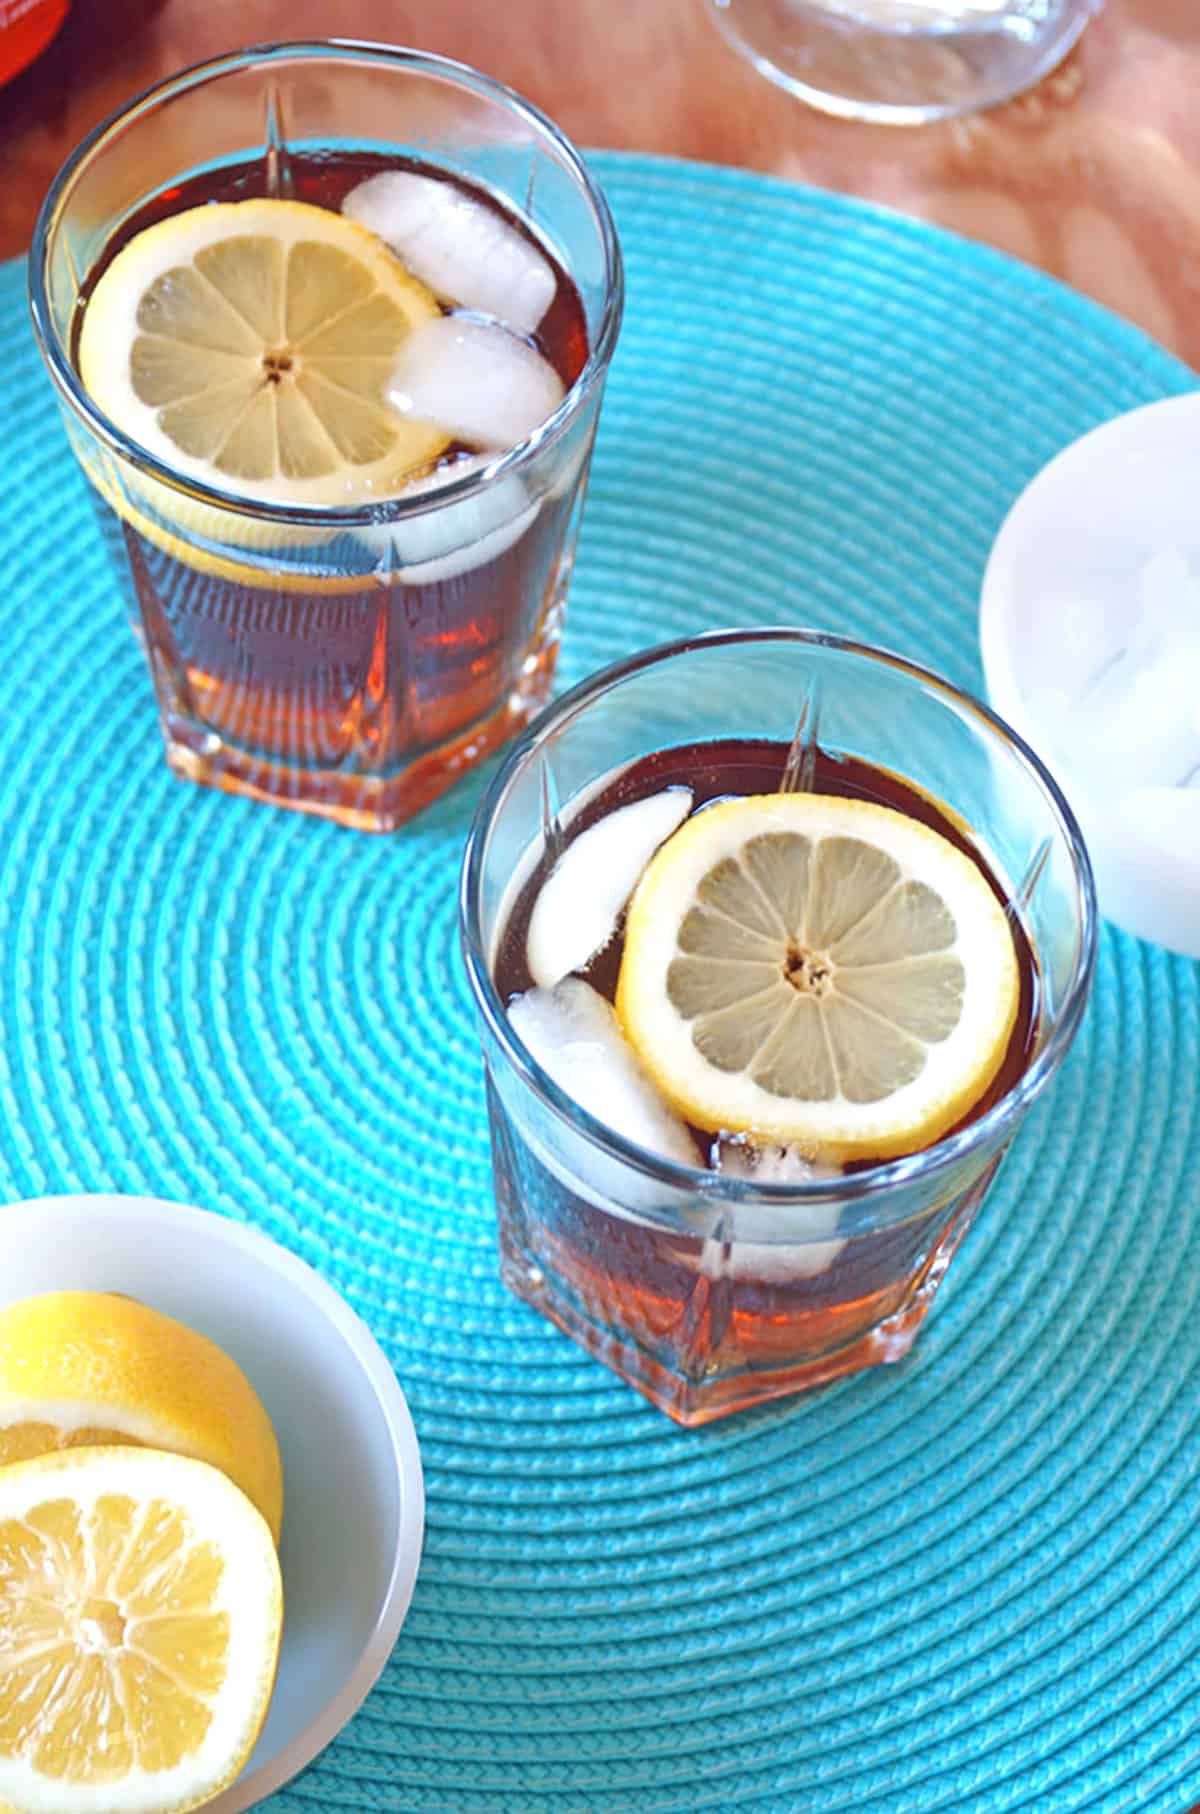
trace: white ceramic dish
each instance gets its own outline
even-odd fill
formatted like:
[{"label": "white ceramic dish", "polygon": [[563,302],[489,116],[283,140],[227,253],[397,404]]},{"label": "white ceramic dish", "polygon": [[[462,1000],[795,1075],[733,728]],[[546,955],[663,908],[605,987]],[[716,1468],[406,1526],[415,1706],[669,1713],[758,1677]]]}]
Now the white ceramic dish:
[{"label": "white ceramic dish", "polygon": [[1075,441],[1040,472],[1013,505],[994,543],[984,577],[980,609],[981,653],[991,705],[1034,747],[1056,776],[1079,819],[1093,863],[1101,912],[1124,929],[1188,956],[1200,957],[1200,645],[1200,393],[1191,393],[1130,411]]},{"label": "white ceramic dish", "polygon": [[364,1700],[395,1644],[415,1586],[424,1522],[423,1480],[416,1436],[403,1394],[382,1351],[362,1321],[311,1268],[260,1234],[222,1216],[154,1199],[98,1195],[49,1198],[0,1207],[0,1304],[51,1289],[114,1289],[139,1298],[212,1338],[235,1358],[261,1396],[276,1429],[283,1458],[285,1502],[281,1549],[286,1615],[278,1675],[268,1718],[254,1752],[236,1784],[209,1805],[208,1814],[241,1814],[288,1781],[327,1745]]}]

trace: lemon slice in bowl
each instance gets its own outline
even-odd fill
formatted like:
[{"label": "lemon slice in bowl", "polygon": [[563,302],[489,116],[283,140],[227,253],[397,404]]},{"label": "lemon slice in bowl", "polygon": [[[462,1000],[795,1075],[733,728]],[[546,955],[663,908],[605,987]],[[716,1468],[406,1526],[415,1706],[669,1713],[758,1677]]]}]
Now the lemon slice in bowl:
[{"label": "lemon slice in bowl", "polygon": [[0,1468],[0,1807],[21,1814],[124,1814],[181,1814],[210,1800],[237,1776],[257,1739],[273,1689],[282,1621],[282,1591],[278,1561],[268,1526],[247,1498],[221,1472],[200,1461],[146,1449],[113,1447],[71,1450]]},{"label": "lemon slice in bowl", "polygon": [[1019,970],[1008,917],[979,866],[938,833],[900,812],[863,800],[800,793],[750,797],[716,804],[695,815],[663,845],[644,873],[629,906],[616,1006],[624,1032],[664,1097],[687,1121],[710,1132],[743,1132],[800,1148],[823,1160],[882,1159],[920,1150],[949,1130],[984,1092],[1003,1061],[1019,1003]]},{"label": "lemon slice in bowl", "polygon": [[[126,436],[188,479],[259,502],[326,507],[354,505],[396,495],[412,475],[428,470],[450,439],[438,425],[403,417],[386,403],[385,388],[400,349],[413,330],[441,315],[434,297],[372,233],[338,213],[295,201],[267,198],[197,207],[163,219],[135,235],[104,270],[84,306],[78,348],[79,376],[94,401]],[[264,545],[279,532],[248,517],[191,503],[167,488],[139,478],[140,495],[166,522],[242,546]]]},{"label": "lemon slice in bowl", "polygon": [[281,1526],[283,1486],[278,1444],[266,1410],[238,1365],[212,1341],[155,1309],[127,1297],[104,1292],[46,1292],[0,1307],[0,1466],[52,1451],[99,1444],[131,1443],[184,1453],[219,1468],[243,1489],[260,1510],[277,1542]]}]

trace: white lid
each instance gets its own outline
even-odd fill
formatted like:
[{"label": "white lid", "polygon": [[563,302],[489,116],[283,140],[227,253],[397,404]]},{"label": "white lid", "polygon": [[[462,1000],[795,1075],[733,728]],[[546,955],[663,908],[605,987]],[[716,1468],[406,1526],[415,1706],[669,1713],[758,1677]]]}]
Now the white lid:
[{"label": "white lid", "polygon": [[1200,392],[1138,408],[1087,434],[1053,459],[1020,495],[1000,529],[983,580],[980,615],[981,653],[991,705],[1036,749],[1059,782],[1080,822],[1093,861],[1101,911],[1123,929],[1189,956],[1200,957]]}]

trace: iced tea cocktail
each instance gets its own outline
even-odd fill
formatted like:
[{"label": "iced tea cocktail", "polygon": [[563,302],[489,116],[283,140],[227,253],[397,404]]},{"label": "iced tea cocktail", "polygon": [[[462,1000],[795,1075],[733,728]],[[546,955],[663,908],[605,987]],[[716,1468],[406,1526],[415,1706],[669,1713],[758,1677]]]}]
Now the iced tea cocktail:
[{"label": "iced tea cocktail", "polygon": [[621,317],[620,255],[608,208],[573,149],[549,122],[509,91],[458,64],[383,47],[330,44],[273,47],[224,58],[166,82],[92,134],[59,175],[42,209],[30,266],[34,323],[153,674],[168,760],[177,774],[370,829],[392,829],[523,724],[549,694],[603,383]]},{"label": "iced tea cocktail", "polygon": [[906,1353],[1014,1130],[1067,1051],[1087,993],[1096,942],[1090,867],[1068,808],[1038,761],[984,708],[927,672],[886,654],[809,632],[723,632],[643,655],[584,684],[546,713],[512,753],[480,808],[463,872],[463,938],[483,1034],[504,1279],[682,1423],[694,1423]]}]

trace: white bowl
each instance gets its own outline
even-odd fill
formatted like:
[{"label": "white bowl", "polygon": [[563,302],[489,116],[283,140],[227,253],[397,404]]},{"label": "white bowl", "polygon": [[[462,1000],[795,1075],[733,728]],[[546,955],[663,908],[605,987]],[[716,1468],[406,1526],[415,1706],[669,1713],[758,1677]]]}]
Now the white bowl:
[{"label": "white bowl", "polygon": [[412,1419],[390,1366],[366,1326],[311,1268],[257,1232],[221,1216],[155,1199],[85,1194],[0,1206],[0,1304],[58,1289],[114,1290],[136,1297],[211,1338],[238,1362],[264,1402],[278,1436],[284,1467],[284,1513],[281,1547],[285,1620],[276,1687],[266,1723],[248,1764],[233,1786],[209,1805],[209,1814],[241,1814],[288,1781],[329,1743],[366,1697],[395,1645],[415,1584],[424,1524],[423,1474]]},{"label": "white bowl", "polygon": [[1132,410],[1082,437],[1049,462],[1017,499],[999,531],[985,571],[980,604],[981,653],[990,703],[1037,751],[1059,782],[1079,819],[1094,867],[1101,912],[1124,929],[1188,956],[1200,957],[1200,734],[1200,395],[1191,393]]}]

